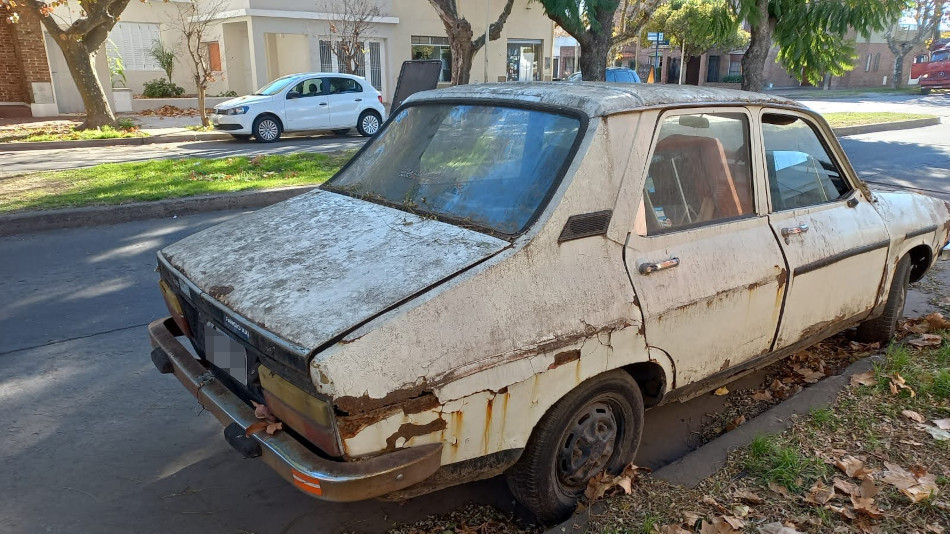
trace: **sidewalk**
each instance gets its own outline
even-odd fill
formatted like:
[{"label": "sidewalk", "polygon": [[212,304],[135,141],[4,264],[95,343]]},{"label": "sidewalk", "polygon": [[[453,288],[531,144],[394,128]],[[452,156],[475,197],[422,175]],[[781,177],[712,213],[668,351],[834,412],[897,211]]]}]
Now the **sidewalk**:
[{"label": "sidewalk", "polygon": [[[147,136],[122,138],[67,141],[21,142],[0,143],[0,151],[42,150],[66,148],[78,148],[94,146],[137,145],[171,142],[225,140],[233,138],[228,134],[215,131],[197,131],[187,128],[200,126],[200,116],[166,116],[123,113],[117,115],[118,119],[132,119]],[[0,132],[23,126],[36,127],[67,125],[77,126],[82,122],[83,115],[62,115],[55,118],[32,118],[0,119]]]}]

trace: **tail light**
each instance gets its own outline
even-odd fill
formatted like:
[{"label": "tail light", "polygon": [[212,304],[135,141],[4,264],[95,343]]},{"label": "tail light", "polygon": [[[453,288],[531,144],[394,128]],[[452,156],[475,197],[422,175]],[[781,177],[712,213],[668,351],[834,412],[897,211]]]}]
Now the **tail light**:
[{"label": "tail light", "polygon": [[176,324],[184,335],[188,337],[193,337],[183,313],[181,305],[177,297],[165,281],[161,280],[159,283],[163,297],[169,312]]},{"label": "tail light", "polygon": [[379,103],[382,104],[383,102],[383,100],[381,94],[377,95],[378,97]]}]

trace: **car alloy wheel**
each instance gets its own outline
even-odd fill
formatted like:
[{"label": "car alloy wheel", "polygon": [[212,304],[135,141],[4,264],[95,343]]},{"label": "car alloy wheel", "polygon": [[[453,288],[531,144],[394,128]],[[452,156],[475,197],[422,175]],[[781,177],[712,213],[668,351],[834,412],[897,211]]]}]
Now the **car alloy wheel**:
[{"label": "car alloy wheel", "polygon": [[361,131],[368,135],[372,135],[376,133],[379,129],[380,125],[380,119],[375,114],[371,113],[366,113],[363,117],[360,124],[361,128]]},{"label": "car alloy wheel", "polygon": [[267,142],[275,140],[279,135],[280,130],[279,126],[275,120],[270,118],[266,118],[259,121],[257,129],[258,137],[262,140]]}]

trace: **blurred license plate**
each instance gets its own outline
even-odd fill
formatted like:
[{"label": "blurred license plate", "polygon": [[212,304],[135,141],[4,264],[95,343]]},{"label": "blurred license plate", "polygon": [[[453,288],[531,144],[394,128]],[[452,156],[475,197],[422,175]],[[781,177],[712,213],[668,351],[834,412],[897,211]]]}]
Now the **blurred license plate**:
[{"label": "blurred license plate", "polygon": [[205,354],[207,359],[216,366],[229,374],[242,384],[247,384],[247,359],[245,347],[211,324],[207,322],[205,330]]}]

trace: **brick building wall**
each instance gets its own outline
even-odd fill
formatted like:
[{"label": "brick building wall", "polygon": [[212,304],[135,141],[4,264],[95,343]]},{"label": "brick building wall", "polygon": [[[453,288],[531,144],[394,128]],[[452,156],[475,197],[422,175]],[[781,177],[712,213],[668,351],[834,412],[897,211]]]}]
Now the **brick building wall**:
[{"label": "brick building wall", "polygon": [[13,102],[34,103],[31,84],[35,82],[51,83],[51,76],[43,36],[41,21],[25,9],[18,11],[20,18],[18,23],[12,24],[4,19],[0,22],[0,102]]}]

